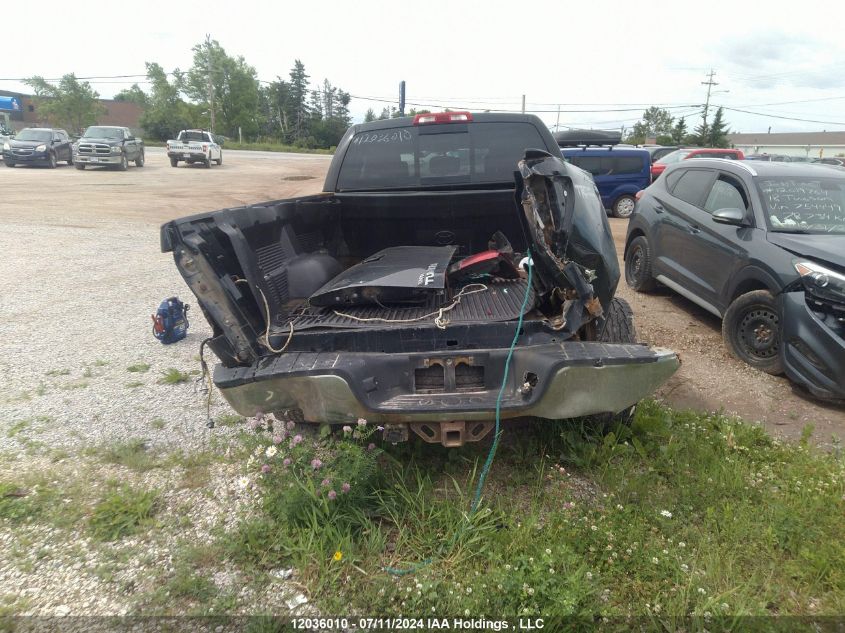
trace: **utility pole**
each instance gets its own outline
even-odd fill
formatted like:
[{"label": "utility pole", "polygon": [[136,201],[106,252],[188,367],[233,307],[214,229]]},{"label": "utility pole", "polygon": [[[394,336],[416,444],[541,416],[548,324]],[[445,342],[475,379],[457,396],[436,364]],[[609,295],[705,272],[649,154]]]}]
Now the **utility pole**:
[{"label": "utility pole", "polygon": [[522,96],[522,106],[521,110],[524,115],[525,112],[525,105],[526,101],[525,100],[526,98],[524,94]]},{"label": "utility pole", "polygon": [[[557,110],[557,115],[555,127],[555,132],[558,132],[559,130],[560,107],[560,106],[561,105],[558,105]],[[524,106],[523,108],[523,113],[524,111]]]},{"label": "utility pole", "polygon": [[710,99],[712,87],[719,85],[718,83],[713,81],[713,77],[716,74],[712,67],[708,75],[708,81],[700,83],[708,86],[707,91],[706,101],[703,112],[703,124],[702,128],[706,131],[707,125],[707,119]]},{"label": "utility pole", "polygon": [[208,33],[206,37],[207,61],[207,85],[208,97],[210,108],[210,132],[214,134],[215,126],[214,97],[214,90],[212,80],[211,39]]}]

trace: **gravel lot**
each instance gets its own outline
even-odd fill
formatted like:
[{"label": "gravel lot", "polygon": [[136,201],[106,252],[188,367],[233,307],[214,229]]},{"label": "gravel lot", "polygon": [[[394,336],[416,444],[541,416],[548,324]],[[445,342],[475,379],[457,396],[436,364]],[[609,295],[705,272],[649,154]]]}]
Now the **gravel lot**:
[{"label": "gravel lot", "polygon": [[[54,483],[82,478],[94,488],[113,478],[164,491],[163,521],[153,536],[129,539],[105,548],[55,527],[0,527],[0,606],[31,615],[129,613],[162,574],[171,574],[179,543],[185,539],[208,540],[210,527],[231,521],[248,496],[237,485],[238,466],[225,460],[210,466],[202,486],[186,485],[183,465],[137,473],[87,456],[85,450],[142,438],[153,453],[224,451],[235,427],[222,425],[207,430],[204,398],[195,387],[196,373],[185,383],[173,385],[159,382],[167,369],[198,373],[198,346],[210,330],[194,305],[188,339],[167,347],[152,338],[150,316],[163,298],[174,295],[195,303],[169,257],[159,251],[158,225],[179,215],[320,191],[330,157],[227,152],[223,167],[170,167],[162,150],[149,149],[146,167],[122,173],[103,170],[0,168],[1,273],[4,283],[0,303],[0,336],[4,343],[0,364],[4,388],[0,394],[0,480],[43,473]],[[669,291],[637,296],[622,285],[620,292],[633,304],[641,339],[680,351],[683,367],[659,394],[675,406],[734,411],[794,438],[807,423],[815,424],[818,440],[845,435],[845,410],[823,406],[794,392],[788,381],[756,372],[730,357],[721,343],[718,321]],[[255,605],[283,609],[302,597],[281,577],[261,592],[238,595],[236,611],[249,612]],[[213,575],[220,592],[243,584],[222,566]],[[211,412],[214,418],[231,411],[217,396]],[[620,250],[626,223],[611,220]],[[127,367],[146,362],[148,371],[130,372]],[[111,575],[100,570],[121,560]]]}]

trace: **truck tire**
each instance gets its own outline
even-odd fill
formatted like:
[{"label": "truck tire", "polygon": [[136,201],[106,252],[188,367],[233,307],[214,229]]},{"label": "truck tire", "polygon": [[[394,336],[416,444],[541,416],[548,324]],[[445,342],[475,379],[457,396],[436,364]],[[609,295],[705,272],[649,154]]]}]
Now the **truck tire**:
[{"label": "truck tire", "polygon": [[67,160],[67,165],[69,165],[70,166],[74,164],[72,151]]},{"label": "truck tire", "polygon": [[4,159],[4,163],[6,167],[14,167],[16,163],[14,161],[6,159]]},{"label": "truck tire", "polygon": [[[597,340],[601,342],[633,344],[637,342],[636,330],[633,319],[633,313],[631,307],[625,299],[618,297],[613,297],[608,308],[603,329],[599,332]],[[636,409],[636,403],[629,408],[616,414],[602,414],[591,417],[592,421],[599,427],[609,430],[614,424],[630,425],[633,420]]]},{"label": "truck tire", "polygon": [[778,375],[783,373],[783,365],[780,353],[781,337],[780,316],[774,296],[767,290],[756,290],[744,294],[735,299],[727,309],[723,318],[722,329],[723,338],[727,347],[735,357],[753,367],[769,374]]},{"label": "truck tire", "polygon": [[78,170],[84,170],[86,166],[85,164],[81,163],[75,163],[75,168]]},{"label": "truck tire", "polygon": [[178,166],[178,159],[170,157],[170,163],[171,167],[175,167],[174,168]]},{"label": "truck tire", "polygon": [[125,152],[121,154],[121,162],[118,166],[118,170],[121,171],[126,171],[128,168],[128,160],[126,155]]},{"label": "truck tire", "polygon": [[644,293],[652,290],[657,286],[652,274],[652,256],[648,240],[642,235],[633,239],[628,246],[624,259],[625,277],[627,285],[636,291]]},{"label": "truck tire", "polygon": [[218,166],[221,166],[223,162],[222,151],[218,160],[217,158],[216,161],[215,161]]},{"label": "truck tire", "polygon": [[141,151],[138,157],[135,161],[136,168],[137,167],[143,167],[145,163],[145,158],[144,153],[145,152]]},{"label": "truck tire", "polygon": [[207,169],[211,167],[211,160],[208,156],[203,163],[204,167]]}]

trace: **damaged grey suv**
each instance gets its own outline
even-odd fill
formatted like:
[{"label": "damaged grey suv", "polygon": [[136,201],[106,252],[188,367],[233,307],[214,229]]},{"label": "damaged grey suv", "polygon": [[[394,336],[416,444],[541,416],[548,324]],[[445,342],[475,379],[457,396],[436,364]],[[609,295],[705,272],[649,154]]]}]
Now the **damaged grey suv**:
[{"label": "damaged grey suv", "polygon": [[242,415],[284,411],[306,422],[344,424],[361,417],[383,426],[386,440],[403,441],[413,432],[430,442],[453,446],[483,438],[495,422],[528,416],[554,420],[588,415],[629,416],[635,404],[673,374],[679,363],[673,352],[636,343],[629,305],[614,296],[620,269],[601,200],[589,174],[562,161],[554,139],[536,116],[448,112],[353,125],[337,147],[321,194],[199,214],[169,222],[161,228],[162,250],[171,253],[214,331],[207,343],[219,359],[212,378],[230,404]]}]

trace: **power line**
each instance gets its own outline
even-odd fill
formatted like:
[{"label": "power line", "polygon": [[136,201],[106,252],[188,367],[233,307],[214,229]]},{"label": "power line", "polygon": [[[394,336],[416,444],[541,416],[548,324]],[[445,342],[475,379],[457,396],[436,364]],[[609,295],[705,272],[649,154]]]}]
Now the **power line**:
[{"label": "power line", "polygon": [[742,109],[725,106],[719,106],[726,110],[759,116],[779,119],[803,122],[808,122],[825,124],[841,126],[845,126],[845,122],[822,121],[820,120],[808,119],[776,115],[750,111]]}]

